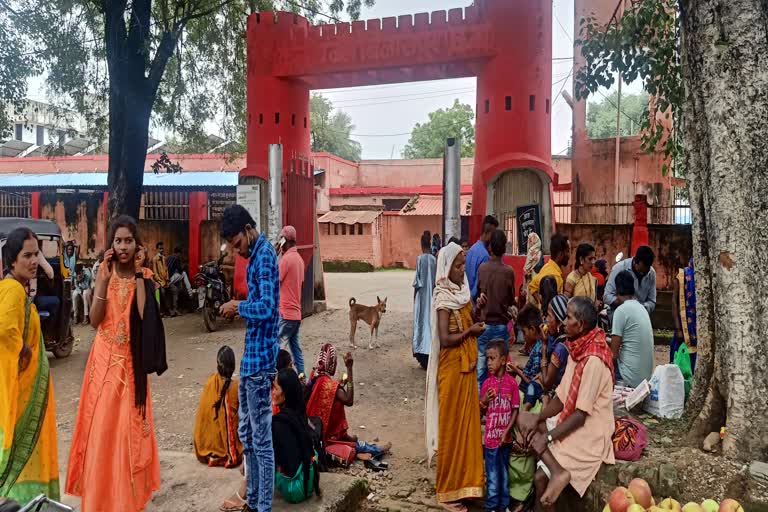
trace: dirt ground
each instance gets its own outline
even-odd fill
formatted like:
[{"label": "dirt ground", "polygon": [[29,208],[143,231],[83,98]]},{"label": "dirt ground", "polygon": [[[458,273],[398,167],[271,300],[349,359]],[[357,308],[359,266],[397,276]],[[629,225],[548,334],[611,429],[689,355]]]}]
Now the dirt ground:
[{"label": "dirt ground", "polygon": [[[381,323],[378,349],[359,348],[354,351],[356,390],[355,406],[346,410],[351,432],[368,441],[391,441],[393,445],[389,471],[378,475],[367,474],[359,463],[348,472],[365,476],[371,481],[372,498],[366,506],[372,509],[421,510],[436,508],[434,497],[434,471],[426,468],[423,428],[425,374],[411,355],[412,317],[412,273],[404,270],[361,274],[325,274],[329,310],[304,320],[301,329],[301,340],[308,371],[312,366],[321,343],[335,343],[341,352],[348,350],[348,299],[353,296],[362,304],[375,304],[376,296],[387,297],[387,311]],[[200,316],[192,314],[165,321],[169,369],[162,377],[152,377],[151,387],[159,449],[192,453],[192,435],[199,393],[209,374],[215,371],[216,354],[220,345],[229,344],[239,356],[243,349],[244,325],[239,321],[225,325],[216,333],[205,333]],[[60,464],[63,472],[66,465],[84,368],[94,333],[90,327],[77,327],[76,332],[77,342],[72,355],[64,360],[51,360],[58,419]],[[359,347],[367,347],[367,326],[361,322],[357,336]],[[657,347],[657,363],[667,363],[667,348]],[[233,489],[239,476],[232,471]],[[194,486],[188,486],[184,493],[194,492]]]}]

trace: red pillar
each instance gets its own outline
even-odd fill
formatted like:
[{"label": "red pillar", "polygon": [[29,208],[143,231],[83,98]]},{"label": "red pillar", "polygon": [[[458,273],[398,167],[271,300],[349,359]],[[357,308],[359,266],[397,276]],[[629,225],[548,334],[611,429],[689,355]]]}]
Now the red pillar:
[{"label": "red pillar", "polygon": [[634,207],[634,222],[632,234],[631,253],[634,255],[638,247],[642,245],[648,245],[649,241],[649,235],[647,223],[647,217],[648,205],[646,195],[636,195],[633,205]]},{"label": "red pillar", "polygon": [[201,239],[200,234],[201,222],[207,219],[207,200],[208,196],[207,192],[201,191],[189,192],[189,245],[188,249],[189,267],[190,273],[196,274],[200,263]]},{"label": "red pillar", "polygon": [[41,192],[32,192],[30,198],[30,202],[31,210],[30,214],[31,218],[36,219],[40,219],[42,211],[41,208]]}]

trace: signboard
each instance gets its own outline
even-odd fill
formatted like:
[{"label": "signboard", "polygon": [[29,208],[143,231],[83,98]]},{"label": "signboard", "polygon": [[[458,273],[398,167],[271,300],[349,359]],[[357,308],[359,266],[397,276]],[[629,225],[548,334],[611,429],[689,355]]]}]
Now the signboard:
[{"label": "signboard", "polygon": [[249,185],[237,185],[237,204],[241,205],[250,213],[256,224],[255,229],[260,232],[261,230],[260,222],[261,218],[261,199],[260,184],[251,184]]},{"label": "signboard", "polygon": [[540,207],[538,204],[532,204],[523,206],[517,207],[516,212],[517,230],[519,254],[527,254],[527,242],[528,236],[532,231],[542,237]]}]

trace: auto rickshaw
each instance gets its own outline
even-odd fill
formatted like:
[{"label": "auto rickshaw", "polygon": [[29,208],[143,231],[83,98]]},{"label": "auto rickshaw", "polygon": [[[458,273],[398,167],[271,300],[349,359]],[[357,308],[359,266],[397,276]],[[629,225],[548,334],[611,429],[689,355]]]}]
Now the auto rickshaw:
[{"label": "auto rickshaw", "polygon": [[[23,227],[29,229],[35,233],[40,243],[42,256],[50,263],[54,273],[54,280],[50,280],[39,267],[35,300],[36,305],[45,297],[57,297],[58,305],[54,313],[38,308],[46,350],[51,351],[58,359],[69,356],[73,347],[74,338],[72,330],[72,280],[64,263],[63,241],[60,228],[56,223],[48,220],[13,218],[0,218],[0,262],[4,261],[3,256],[8,234],[17,228]],[[0,278],[2,278],[6,269],[0,263]]]}]

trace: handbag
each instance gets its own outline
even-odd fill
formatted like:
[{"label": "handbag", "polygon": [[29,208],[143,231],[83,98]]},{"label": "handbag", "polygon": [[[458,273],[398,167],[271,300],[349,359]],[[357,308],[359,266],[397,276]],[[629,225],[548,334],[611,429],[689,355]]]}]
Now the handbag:
[{"label": "handbag", "polygon": [[647,429],[642,423],[628,416],[624,416],[615,419],[615,429],[612,440],[615,458],[619,460],[628,461],[635,461],[641,458],[643,450],[647,444]]},{"label": "handbag", "polygon": [[331,464],[345,468],[349,468],[354,461],[356,454],[354,447],[348,444],[341,442],[333,442],[326,445],[325,451],[328,462]]}]

